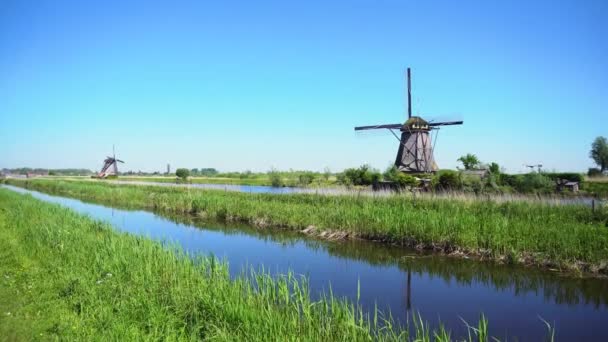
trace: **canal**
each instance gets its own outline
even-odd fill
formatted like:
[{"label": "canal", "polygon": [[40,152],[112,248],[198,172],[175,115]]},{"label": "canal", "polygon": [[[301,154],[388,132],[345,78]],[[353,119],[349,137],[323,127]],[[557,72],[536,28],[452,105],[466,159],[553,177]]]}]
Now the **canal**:
[{"label": "canal", "polygon": [[549,271],[420,253],[400,247],[364,241],[328,241],[313,239],[297,233],[269,229],[263,230],[247,226],[210,223],[187,217],[170,218],[146,211],[134,211],[83,202],[75,199],[55,196],[11,186],[3,186],[14,191],[31,195],[41,200],[62,205],[95,219],[109,222],[118,230],[180,245],[190,254],[214,255],[229,262],[231,276],[238,276],[247,268],[262,269],[273,274],[283,274],[290,270],[308,278],[311,295],[317,299],[331,290],[334,295],[356,301],[360,284],[359,304],[370,313],[376,307],[386,312],[390,311],[394,319],[404,324],[418,313],[435,326],[441,321],[452,333],[452,337],[463,336],[466,332],[464,321],[475,325],[482,312],[489,321],[490,334],[501,339],[540,340],[547,336],[547,331],[542,319],[555,326],[557,340],[608,340],[608,279],[577,277]]}]

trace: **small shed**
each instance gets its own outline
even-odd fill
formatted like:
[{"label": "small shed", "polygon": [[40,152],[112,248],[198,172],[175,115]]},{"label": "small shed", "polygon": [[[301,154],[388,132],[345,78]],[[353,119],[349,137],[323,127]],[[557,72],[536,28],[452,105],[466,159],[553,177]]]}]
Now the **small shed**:
[{"label": "small shed", "polygon": [[565,179],[557,179],[556,182],[557,191],[560,192],[567,190],[574,192],[578,192],[579,190],[579,182],[572,181]]}]

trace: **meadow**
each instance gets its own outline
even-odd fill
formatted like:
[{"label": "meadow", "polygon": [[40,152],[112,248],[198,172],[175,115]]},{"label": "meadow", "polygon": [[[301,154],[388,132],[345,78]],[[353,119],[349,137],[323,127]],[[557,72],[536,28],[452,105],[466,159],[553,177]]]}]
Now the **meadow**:
[{"label": "meadow", "polygon": [[327,238],[359,238],[415,247],[421,250],[431,250],[447,254],[472,256],[509,263],[517,263],[589,273],[597,275],[608,274],[608,209],[600,206],[593,212],[588,206],[576,205],[560,206],[526,201],[458,200],[447,198],[404,196],[384,196],[380,197],[352,195],[333,196],[309,194],[256,194],[207,190],[150,186],[115,185],[104,182],[53,181],[40,179],[28,181],[11,179],[6,183],[49,193],[113,205],[152,210],[171,214],[188,215],[229,222],[243,222],[260,228],[293,230]]},{"label": "meadow", "polygon": [[[112,230],[111,226],[78,214],[68,209],[0,188],[0,256],[3,261],[0,265],[0,336],[7,340],[252,340],[357,341],[383,340],[450,341],[450,333],[440,326],[433,331],[418,314],[405,328],[393,325],[389,315],[377,311],[372,315],[364,315],[358,305],[328,294],[319,301],[311,301],[305,279],[289,274],[273,278],[263,272],[252,272],[230,280],[227,265],[211,257],[189,258],[178,248]],[[468,327],[468,341],[488,341],[488,321],[482,316],[475,327]],[[549,327],[549,338],[555,332]]]}]

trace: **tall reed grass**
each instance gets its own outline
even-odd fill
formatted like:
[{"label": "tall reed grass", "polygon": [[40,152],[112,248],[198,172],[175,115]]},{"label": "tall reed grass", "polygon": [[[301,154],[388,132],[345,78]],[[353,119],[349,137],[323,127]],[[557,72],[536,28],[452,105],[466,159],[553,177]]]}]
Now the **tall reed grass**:
[{"label": "tall reed grass", "polygon": [[[0,336],[8,340],[233,340],[255,341],[259,340],[356,341],[384,340],[451,341],[451,333],[441,326],[434,331],[419,315],[406,327],[395,326],[389,315],[377,311],[370,316],[363,313],[357,304],[328,295],[319,301],[311,301],[305,280],[290,274],[274,278],[263,272],[253,272],[231,280],[226,265],[212,257],[190,258],[179,249],[165,246],[144,238],[116,232],[109,226],[56,205],[45,203],[28,196],[0,189],[0,281]],[[482,317],[478,325],[469,329],[468,340],[488,341],[488,322]]]},{"label": "tall reed grass", "polygon": [[517,263],[530,263],[543,266],[570,268],[593,273],[608,273],[608,208],[597,208],[593,212],[590,207],[579,205],[557,206],[541,202],[477,200],[466,200],[436,197],[396,196],[327,196],[311,194],[292,194],[288,195],[258,194],[151,186],[133,186],[91,182],[35,180],[31,181],[8,180],[7,183],[50,193],[109,204],[151,209],[168,213],[194,215],[226,221],[244,222],[260,227],[274,227],[311,232],[339,231],[346,235],[450,253],[460,253]]}]

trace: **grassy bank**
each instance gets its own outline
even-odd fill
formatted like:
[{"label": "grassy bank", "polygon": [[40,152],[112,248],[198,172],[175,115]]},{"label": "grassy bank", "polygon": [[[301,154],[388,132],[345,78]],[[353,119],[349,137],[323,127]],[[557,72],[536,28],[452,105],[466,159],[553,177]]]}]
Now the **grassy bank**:
[{"label": "grassy bank", "polygon": [[9,184],[28,187],[45,192],[106,203],[112,203],[135,208],[146,208],[170,213],[189,214],[221,220],[246,222],[259,227],[279,227],[327,236],[353,236],[451,253],[476,255],[484,258],[580,270],[595,273],[608,273],[608,210],[600,207],[593,214],[589,208],[582,206],[551,206],[538,203],[520,202],[464,201],[434,198],[347,196],[325,196],[309,194],[275,195],[143,186],[113,185],[101,182],[67,182],[43,180],[8,180]]},{"label": "grassy bank", "polygon": [[[240,185],[251,185],[270,186],[270,181],[267,177],[263,178],[252,178],[248,179],[217,177],[189,177],[187,182],[197,184],[217,184]],[[122,176],[119,179],[123,181],[157,182],[162,183],[176,183],[176,177],[144,177]]]},{"label": "grassy bank", "polygon": [[[329,341],[338,340],[384,340],[449,341],[451,336],[443,328],[432,332],[421,319],[411,323],[411,334],[407,330],[396,328],[378,314],[369,319],[352,303],[329,296],[317,302],[311,302],[304,281],[287,275],[274,280],[262,273],[230,280],[226,266],[209,257],[192,260],[177,249],[170,249],[150,240],[114,231],[111,227],[56,205],[46,203],[0,188],[0,256],[3,261],[0,265],[0,336],[7,340],[291,340]],[[475,329],[471,327],[469,340],[488,341],[488,322],[483,318]]]},{"label": "grassy bank", "polygon": [[[276,282],[259,275],[254,284],[242,279],[230,281],[225,267],[208,258],[193,262],[176,252],[163,249],[160,245],[148,240],[114,232],[109,227],[78,215],[68,210],[0,189],[0,247],[3,262],[0,268],[2,272],[0,334],[5,337],[26,340],[42,338],[79,339],[138,340],[144,338],[168,340],[179,339],[215,339],[260,340],[278,337],[318,340],[369,339],[373,337],[391,337],[390,335],[374,336],[369,323],[358,319],[356,311],[346,303],[333,299],[316,303],[310,302],[304,288],[288,276]],[[290,296],[286,290],[296,287]]]},{"label": "grassy bank", "polygon": [[[266,186],[272,186],[272,181],[267,175],[256,175],[245,178],[231,177],[200,176],[188,177],[187,183],[196,184],[208,184]],[[281,186],[296,187],[326,187],[337,186],[334,177],[327,181],[319,177],[313,182],[304,184],[297,178],[298,174],[285,173],[281,178]],[[121,175],[117,180],[124,181],[151,182],[160,183],[181,183],[185,181],[178,180],[175,176],[137,176]],[[90,177],[83,177],[47,176],[47,178],[62,179],[81,179],[86,178],[90,179]]]},{"label": "grassy bank", "polygon": [[591,179],[587,180],[581,184],[581,189],[587,193],[597,197],[604,198],[608,198],[608,178],[602,178],[598,179]]}]

